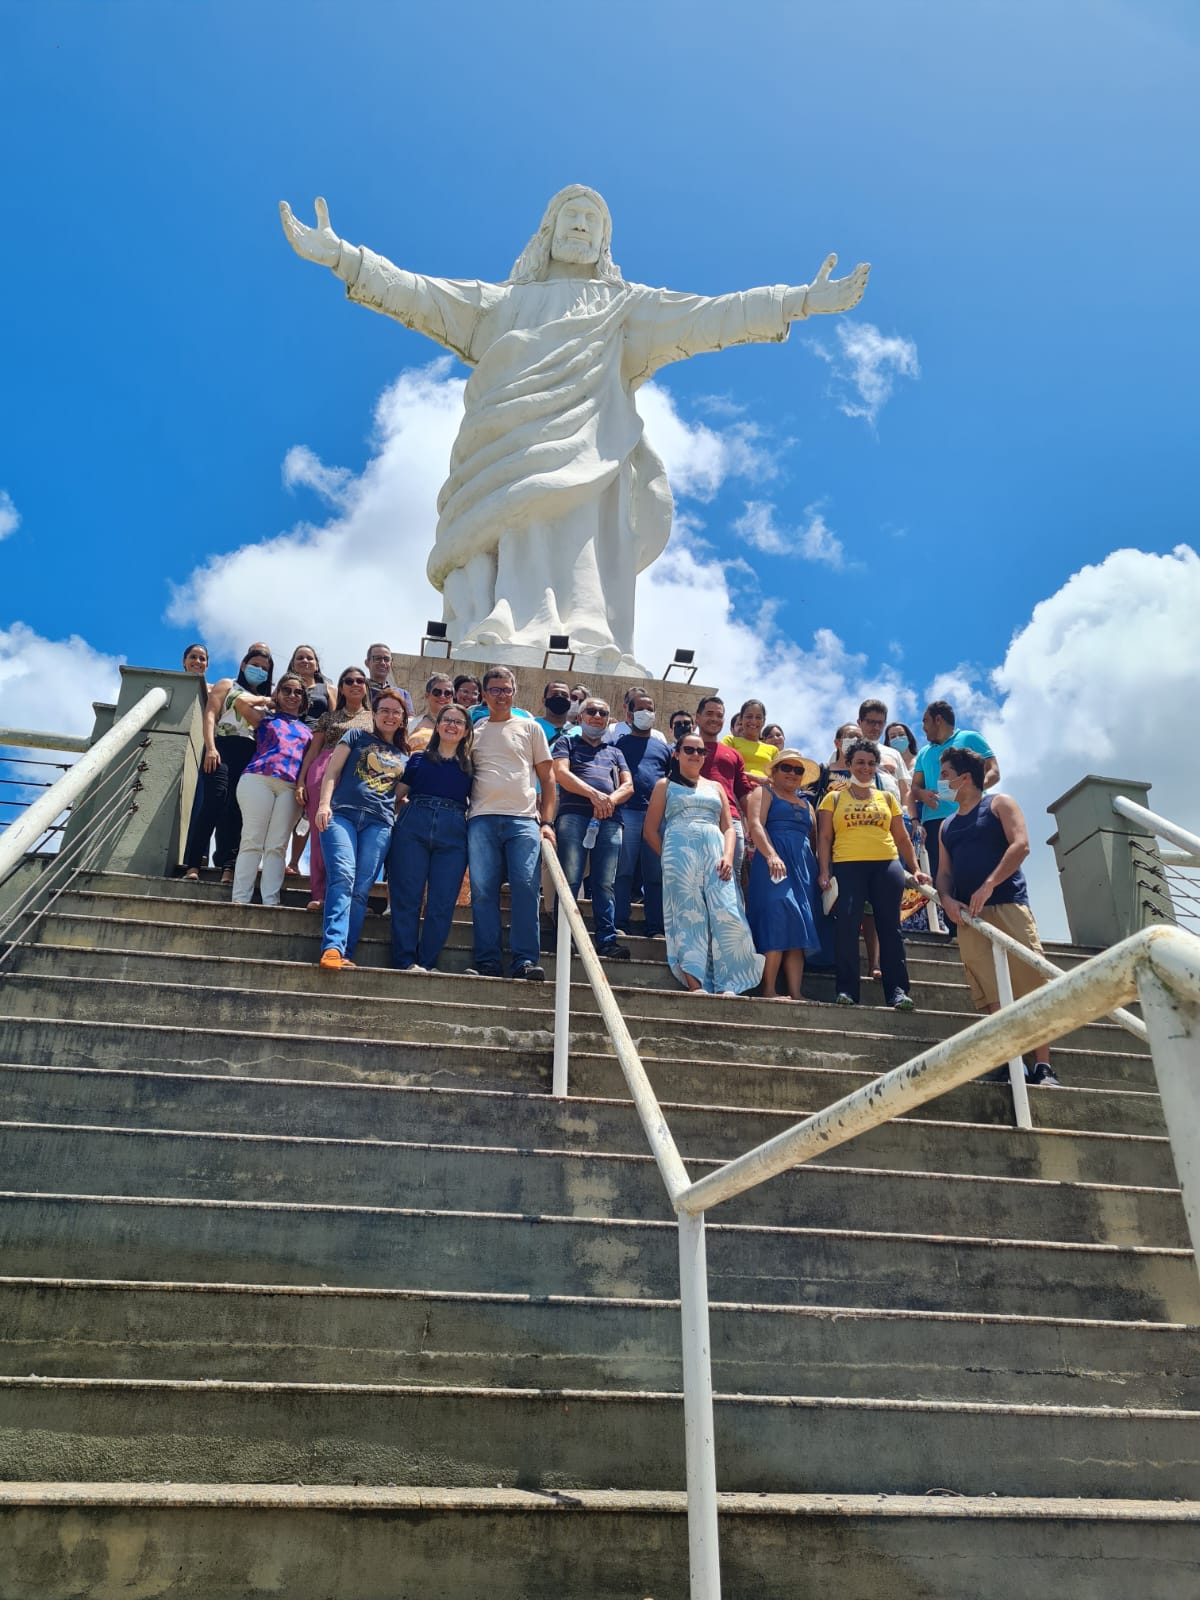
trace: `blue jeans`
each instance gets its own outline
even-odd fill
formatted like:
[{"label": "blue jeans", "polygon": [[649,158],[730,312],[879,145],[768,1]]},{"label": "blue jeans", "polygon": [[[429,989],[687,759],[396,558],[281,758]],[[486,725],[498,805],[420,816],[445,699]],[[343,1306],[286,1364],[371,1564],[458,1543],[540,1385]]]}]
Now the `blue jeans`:
[{"label": "blue jeans", "polygon": [[594,936],[597,947],[602,950],[615,942],[614,884],[621,852],[622,828],[618,815],[601,820],[594,847],[589,853],[583,847],[584,834],[593,819],[590,813],[560,812],[555,823],[558,857],[573,894],[577,899],[590,853],[590,881]]},{"label": "blue jeans", "polygon": [[[392,937],[391,942],[392,966],[402,970],[418,964],[433,969],[449,937],[456,900],[467,864],[467,827],[465,810],[452,801],[416,795],[402,811],[393,830],[388,857]],[[426,894],[425,915],[418,942],[418,931],[422,899]]]},{"label": "blue jeans", "polygon": [[614,886],[616,928],[629,931],[633,893],[640,876],[643,894],[643,913],[647,935],[662,935],[664,931],[661,858],[643,840],[644,811],[630,812],[627,805],[618,813],[622,824],[621,849]]},{"label": "blue jeans", "polygon": [[498,974],[502,967],[501,921],[499,900],[501,879],[506,870],[510,889],[510,947],[514,971],[540,961],[539,899],[540,895],[540,824],[536,818],[486,815],[468,818],[467,829],[474,943],[474,966],[482,972]]},{"label": "blue jeans", "polygon": [[320,837],[327,878],[324,906],[322,949],[338,949],[347,960],[352,956],[360,935],[367,908],[367,898],[387,852],[392,824],[370,813],[356,810],[340,810],[334,812],[329,826]]}]

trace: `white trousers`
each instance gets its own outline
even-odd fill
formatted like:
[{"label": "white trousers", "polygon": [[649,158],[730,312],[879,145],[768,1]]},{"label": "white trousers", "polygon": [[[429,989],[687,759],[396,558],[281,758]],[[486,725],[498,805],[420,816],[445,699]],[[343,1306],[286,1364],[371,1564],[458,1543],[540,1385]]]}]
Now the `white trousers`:
[{"label": "white trousers", "polygon": [[278,905],[285,875],[286,855],[292,831],[301,811],[294,794],[294,781],[253,773],[244,773],[239,780],[236,793],[242,817],[241,844],[235,867],[232,900],[239,905],[250,903],[260,859],[262,863],[261,897],[264,905]]}]

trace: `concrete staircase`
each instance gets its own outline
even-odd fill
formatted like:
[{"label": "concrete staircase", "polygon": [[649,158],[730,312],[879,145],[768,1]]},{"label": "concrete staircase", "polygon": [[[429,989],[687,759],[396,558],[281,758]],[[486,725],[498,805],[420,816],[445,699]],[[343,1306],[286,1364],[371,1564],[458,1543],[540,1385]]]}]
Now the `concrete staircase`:
[{"label": "concrete staircase", "polygon": [[[682,1600],[688,1593],[675,1229],[587,983],[573,986],[572,1099],[549,1098],[554,987],[454,976],[469,963],[469,922],[457,922],[443,975],[387,971],[387,920],[369,917],[357,972],[318,972],[318,919],[299,908],[233,908],[219,886],[95,873],[65,895],[0,984],[0,1374],[0,1600],[125,1596],[471,1600],[478,1596]],[[708,1224],[724,1596],[771,1600],[1055,1595],[1056,1600],[1181,1600],[1200,1591],[1200,1294],[1149,1059],[1113,1024],[1073,1034],[1055,1058],[1066,1088],[1033,1093],[1036,1133],[1015,1133],[1006,1088],[972,1084],[718,1210]],[[812,1008],[688,997],[671,986],[662,944],[633,937],[634,961],[608,970],[691,1174],[758,1142],[972,1020],[957,958],[934,939],[911,943],[916,1013],[833,1010],[828,979],[811,979]]]}]

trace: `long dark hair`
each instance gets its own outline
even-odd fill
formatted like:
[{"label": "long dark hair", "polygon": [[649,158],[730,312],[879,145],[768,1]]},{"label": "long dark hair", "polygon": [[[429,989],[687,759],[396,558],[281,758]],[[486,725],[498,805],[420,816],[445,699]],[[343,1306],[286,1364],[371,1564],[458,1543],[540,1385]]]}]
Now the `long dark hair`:
[{"label": "long dark hair", "polygon": [[450,711],[458,713],[465,719],[466,728],[452,759],[466,775],[474,777],[473,750],[473,727],[468,709],[452,702],[442,707],[435,721],[435,727],[424,753],[430,760],[440,763],[447,762],[447,757],[441,752],[438,728],[443,716]]},{"label": "long dark hair", "polygon": [[[236,683],[249,692],[269,696],[272,692],[275,668],[272,653],[266,644],[257,643],[251,645],[244,654],[235,679]],[[251,655],[261,655],[266,657],[268,664],[266,681],[261,685],[255,686],[248,683],[244,676],[244,670],[248,660]]]},{"label": "long dark hair", "polygon": [[314,681],[318,683],[325,683],[326,681],[321,670],[319,656],[315,648],[312,644],[301,643],[294,647],[289,661],[287,670],[289,673],[294,671],[294,664],[296,653],[303,648],[311,651],[315,662]]},{"label": "long dark hair", "polygon": [[682,734],[677,739],[668,763],[667,774],[667,781],[676,783],[694,789],[698,787],[697,783],[684,777],[680,769],[678,756],[681,744],[685,739],[701,737],[693,727],[688,733]]},{"label": "long dark hair", "polygon": [[364,686],[362,708],[369,712],[371,708],[369,693],[369,678],[364,667],[350,665],[342,670],[338,677],[335,710],[340,711],[346,710],[346,701],[343,686],[344,681],[348,674],[352,673],[367,680]]},{"label": "long dark hair", "polygon": [[285,683],[293,682],[299,685],[301,692],[301,703],[299,709],[295,712],[284,712],[282,708],[276,705],[273,715],[284,715],[302,720],[307,716],[309,708],[309,698],[308,691],[299,675],[290,671],[285,671],[281,676],[275,690],[276,696]]}]

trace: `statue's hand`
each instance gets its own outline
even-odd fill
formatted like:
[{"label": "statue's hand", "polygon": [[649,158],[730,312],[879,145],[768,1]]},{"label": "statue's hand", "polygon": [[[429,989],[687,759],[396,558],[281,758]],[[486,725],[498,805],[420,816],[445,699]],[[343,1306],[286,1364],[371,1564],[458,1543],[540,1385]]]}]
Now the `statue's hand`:
[{"label": "statue's hand", "polygon": [[330,226],[327,204],[323,198],[318,197],[315,202],[317,228],[310,228],[298,221],[286,201],[280,201],[280,215],[285,235],[295,252],[304,259],[335,269],[341,256],[342,242]]},{"label": "statue's hand", "polygon": [[862,300],[870,273],[870,265],[862,262],[846,277],[834,280],[829,276],[837,262],[837,254],[830,254],[824,262],[816,278],[808,288],[803,303],[804,315],[841,313],[852,309]]}]

